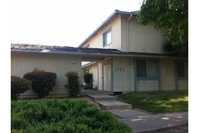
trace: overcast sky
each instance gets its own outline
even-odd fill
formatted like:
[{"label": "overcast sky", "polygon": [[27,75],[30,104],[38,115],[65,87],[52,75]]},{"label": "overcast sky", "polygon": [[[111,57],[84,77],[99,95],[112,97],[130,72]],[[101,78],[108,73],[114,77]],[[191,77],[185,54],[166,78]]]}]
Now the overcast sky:
[{"label": "overcast sky", "polygon": [[11,19],[11,39],[12,43],[22,43],[35,44],[68,46],[72,46],[76,47],[86,39],[106,18],[113,13],[115,9],[126,11],[132,11],[139,10],[141,5],[142,0],[12,0],[10,5],[11,7],[10,15]]}]

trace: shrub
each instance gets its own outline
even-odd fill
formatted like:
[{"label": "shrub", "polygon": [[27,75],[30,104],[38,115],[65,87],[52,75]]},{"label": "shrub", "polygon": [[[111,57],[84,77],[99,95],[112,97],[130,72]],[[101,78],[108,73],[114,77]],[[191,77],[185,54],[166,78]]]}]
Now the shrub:
[{"label": "shrub", "polygon": [[68,89],[69,95],[70,96],[75,96],[79,95],[80,91],[80,83],[78,75],[76,72],[68,72],[65,76],[68,78],[67,82],[65,86],[66,89]]},{"label": "shrub", "polygon": [[26,79],[15,76],[11,76],[11,100],[15,100],[17,99],[19,95],[23,93],[29,89],[31,89],[31,85],[32,85],[31,81],[30,81]]},{"label": "shrub", "polygon": [[96,106],[89,104],[85,101],[81,100],[74,100],[60,99],[62,100],[54,99],[44,99],[40,100],[20,100],[11,102],[11,130],[16,132],[33,133],[41,133],[39,132],[46,133],[132,133],[131,129],[125,124],[117,120],[117,118],[113,116],[110,112],[106,112],[98,109]]},{"label": "shrub", "polygon": [[86,84],[84,88],[85,89],[93,89],[93,75],[89,73],[85,73],[84,76],[84,81]]},{"label": "shrub", "polygon": [[32,87],[33,91],[37,94],[39,98],[42,98],[49,95],[49,92],[53,90],[51,89],[55,86],[56,82],[56,73],[48,72],[29,72],[31,73],[27,73],[24,75],[24,79],[25,78],[32,81]]},{"label": "shrub", "polygon": [[36,67],[32,69],[32,72],[44,72],[44,70],[39,69],[41,68]]}]

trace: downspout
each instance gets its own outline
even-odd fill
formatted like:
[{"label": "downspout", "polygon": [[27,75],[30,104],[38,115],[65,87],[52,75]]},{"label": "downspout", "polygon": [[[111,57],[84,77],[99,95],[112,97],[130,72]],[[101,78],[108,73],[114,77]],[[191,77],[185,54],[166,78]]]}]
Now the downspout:
[{"label": "downspout", "polygon": [[177,63],[175,59],[174,64],[174,68],[175,80],[175,90],[178,91],[178,85],[177,72]]},{"label": "downspout", "polygon": [[[133,15],[131,14],[127,20],[127,31],[126,40],[127,38],[126,43],[126,50],[124,51],[129,51],[130,46],[129,45],[129,20],[131,19]],[[127,84],[129,85],[127,85],[130,89],[131,87],[130,83],[131,81],[130,82],[131,77],[129,73],[128,76]],[[129,59],[132,60],[132,58]],[[130,68],[130,66],[128,67]],[[131,69],[129,69],[129,70],[130,70]]]},{"label": "downspout", "polygon": [[158,91],[161,91],[161,76],[160,73],[161,75],[160,70],[160,60],[158,58]]},{"label": "downspout", "polygon": [[135,92],[137,92],[137,69],[136,60],[134,58],[134,84]]}]

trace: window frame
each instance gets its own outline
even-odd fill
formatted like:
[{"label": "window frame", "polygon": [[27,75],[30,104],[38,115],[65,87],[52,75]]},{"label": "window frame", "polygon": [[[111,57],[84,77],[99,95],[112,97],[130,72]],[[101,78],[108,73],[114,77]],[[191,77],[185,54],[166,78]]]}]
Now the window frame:
[{"label": "window frame", "polygon": [[[112,28],[107,29],[109,30],[105,30],[107,31],[103,33],[103,47],[110,45],[112,42]],[[108,34],[110,33],[111,34],[110,38],[110,42],[107,42]]]},{"label": "window frame", "polygon": [[[141,59],[137,59],[136,62],[136,76],[138,80],[158,80],[159,78],[159,61],[155,59],[153,60],[149,59],[151,60]],[[140,67],[139,68],[137,63],[140,61],[145,61],[145,65],[147,65],[145,67],[146,71],[145,69],[146,76],[139,76],[138,74],[138,70]],[[151,62],[155,62],[156,64],[157,69],[156,72],[157,73],[156,76],[150,76],[149,73],[150,69],[149,71],[149,63]]]}]

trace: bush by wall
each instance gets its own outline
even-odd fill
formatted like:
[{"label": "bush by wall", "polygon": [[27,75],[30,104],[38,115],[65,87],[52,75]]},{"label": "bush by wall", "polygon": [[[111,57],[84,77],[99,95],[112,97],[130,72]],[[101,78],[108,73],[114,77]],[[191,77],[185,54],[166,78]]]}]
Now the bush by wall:
[{"label": "bush by wall", "polygon": [[84,76],[84,81],[86,84],[84,88],[85,89],[93,89],[93,75],[89,73],[85,73]]},{"label": "bush by wall", "polygon": [[80,83],[78,75],[76,72],[69,72],[64,76],[66,76],[68,80],[67,81],[66,85],[65,86],[66,89],[68,89],[69,96],[76,96],[80,94]]},{"label": "bush by wall", "polygon": [[17,99],[19,95],[23,93],[29,89],[31,89],[32,82],[29,80],[15,76],[11,76],[11,100],[15,100]]},{"label": "bush by wall", "polygon": [[39,98],[42,98],[49,95],[49,92],[52,91],[52,90],[56,83],[56,77],[57,77],[56,73],[48,72],[29,72],[24,75],[24,79],[25,78],[32,81],[32,88],[36,94],[37,94]]}]

